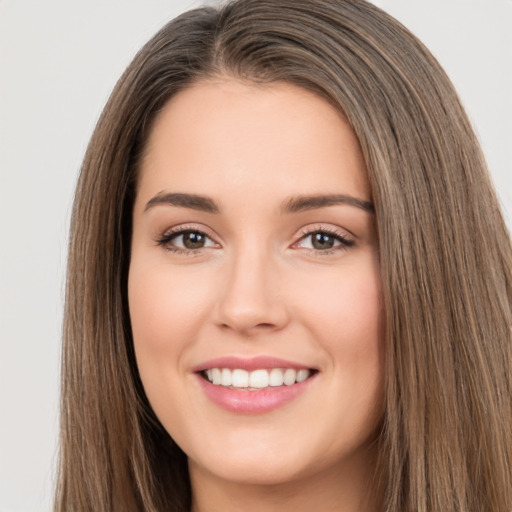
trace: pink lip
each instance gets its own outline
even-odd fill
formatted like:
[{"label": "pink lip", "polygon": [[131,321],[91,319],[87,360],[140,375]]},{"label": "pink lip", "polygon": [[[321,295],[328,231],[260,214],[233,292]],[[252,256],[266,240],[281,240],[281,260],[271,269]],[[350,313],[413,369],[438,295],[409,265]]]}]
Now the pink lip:
[{"label": "pink lip", "polygon": [[220,385],[214,385],[205,379],[199,374],[196,375],[204,391],[211,401],[220,407],[230,412],[242,414],[260,414],[272,411],[288,403],[304,393],[315,378],[317,374],[315,374],[303,382],[297,383],[290,386],[271,387],[255,391],[231,389]]},{"label": "pink lip", "polygon": [[191,371],[198,372],[213,368],[243,369],[247,371],[251,371],[259,369],[285,368],[292,368],[297,370],[302,369],[308,369],[312,367],[278,358],[266,356],[259,356],[251,358],[242,358],[231,356],[226,357],[221,357],[209,360],[194,367]]},{"label": "pink lip", "polygon": [[272,411],[290,402],[305,392],[316,378],[316,372],[306,380],[289,386],[270,387],[259,390],[234,389],[220,385],[215,385],[206,380],[200,372],[212,368],[244,369],[248,371],[259,369],[281,368],[308,369],[308,366],[277,358],[264,356],[254,357],[255,358],[246,359],[235,357],[225,357],[213,359],[196,366],[193,370],[201,387],[209,399],[218,406],[230,412],[241,414],[260,414]]}]

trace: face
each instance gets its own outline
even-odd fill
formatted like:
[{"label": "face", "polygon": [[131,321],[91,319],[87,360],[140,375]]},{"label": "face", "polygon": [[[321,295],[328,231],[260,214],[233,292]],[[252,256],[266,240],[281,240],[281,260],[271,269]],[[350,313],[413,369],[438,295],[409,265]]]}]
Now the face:
[{"label": "face", "polygon": [[376,237],[368,179],[356,137],[343,117],[323,99],[290,84],[254,85],[225,80],[198,83],[170,99],[155,123],[142,166],[133,216],[133,234],[129,281],[129,304],[137,363],[147,397],[164,427],[188,456],[191,476],[203,474],[231,482],[281,483],[369,463],[368,448],[382,412],[383,356],[381,296]]}]

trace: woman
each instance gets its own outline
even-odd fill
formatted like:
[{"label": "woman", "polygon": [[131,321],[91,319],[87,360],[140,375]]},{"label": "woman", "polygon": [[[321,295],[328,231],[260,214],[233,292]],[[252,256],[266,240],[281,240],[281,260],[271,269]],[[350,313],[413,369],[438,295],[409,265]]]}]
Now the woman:
[{"label": "woman", "polygon": [[302,510],[506,511],[512,508],[512,439],[511,246],[477,141],[450,82],[428,51],[396,21],[366,2],[238,0],[218,10],[204,8],[184,14],[163,28],[139,53],[117,85],[96,128],[83,164],[72,218],[63,360],[62,447],[56,510]]}]

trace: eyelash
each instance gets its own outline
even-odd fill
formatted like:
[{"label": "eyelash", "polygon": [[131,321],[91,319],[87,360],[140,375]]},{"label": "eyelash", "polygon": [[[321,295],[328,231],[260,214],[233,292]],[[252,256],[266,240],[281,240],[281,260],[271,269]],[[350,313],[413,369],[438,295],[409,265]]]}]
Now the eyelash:
[{"label": "eyelash", "polygon": [[[309,248],[304,248],[307,252],[316,256],[325,256],[342,251],[344,251],[356,245],[355,241],[351,239],[344,233],[335,229],[331,229],[323,227],[319,227],[312,229],[307,229],[300,233],[300,238],[292,246],[292,248],[298,245],[299,243],[316,234],[322,234],[333,238],[340,244],[332,248],[324,250]],[[185,234],[190,233],[198,234],[203,236],[210,240],[214,241],[208,234],[201,230],[193,227],[180,226],[167,232],[156,240],[157,245],[174,254],[178,255],[197,256],[205,248],[189,249],[183,248],[170,245],[173,239]]]},{"label": "eyelash", "polygon": [[302,241],[316,234],[326,235],[335,239],[335,241],[339,242],[339,245],[329,249],[323,250],[311,248],[304,248],[307,252],[316,256],[328,256],[339,252],[343,252],[356,245],[356,242],[348,237],[345,232],[331,228],[327,228],[318,226],[312,229],[308,228],[301,233],[298,241],[294,243],[292,247],[294,247]]},{"label": "eyelash", "polygon": [[156,240],[156,244],[164,248],[164,249],[177,255],[196,256],[200,253],[203,248],[193,249],[182,248],[170,245],[173,239],[185,234],[190,233],[199,234],[210,240],[214,240],[204,231],[194,227],[180,226],[169,230]]}]

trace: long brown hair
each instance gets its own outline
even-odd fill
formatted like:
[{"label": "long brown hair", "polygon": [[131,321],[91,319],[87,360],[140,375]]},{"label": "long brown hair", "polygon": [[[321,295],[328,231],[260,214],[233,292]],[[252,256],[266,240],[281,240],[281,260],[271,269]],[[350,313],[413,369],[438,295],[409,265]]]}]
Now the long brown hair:
[{"label": "long brown hair", "polygon": [[138,163],[154,119],[171,96],[198,81],[219,75],[264,83],[286,81],[313,91],[342,111],[358,136],[371,182],[378,233],[387,330],[386,408],[379,439],[381,459],[377,472],[385,489],[383,511],[446,511],[511,512],[512,501],[512,249],[478,142],[450,81],[426,48],[393,18],[363,0],[237,0],[217,10],[207,7],[185,13],[165,26],[136,56],[113,91],[92,137],[80,175],[72,216],[64,330],[61,420],[61,450],[55,511],[187,511],[191,504],[186,457],[161,427],[145,397],[135,364],[127,305],[127,272],[130,256],[131,215],[136,187]]}]

